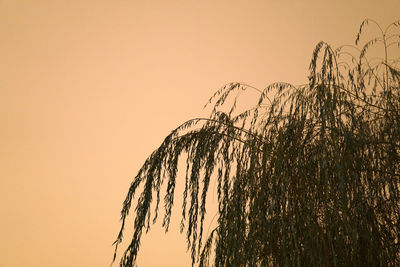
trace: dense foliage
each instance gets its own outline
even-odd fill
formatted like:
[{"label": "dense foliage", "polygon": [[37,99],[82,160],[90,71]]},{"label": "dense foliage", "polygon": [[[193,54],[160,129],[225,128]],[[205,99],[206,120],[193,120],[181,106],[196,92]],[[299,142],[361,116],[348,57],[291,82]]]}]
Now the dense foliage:
[{"label": "dense foliage", "polygon": [[[400,40],[400,20],[383,29],[372,20],[365,20],[360,27],[355,46],[345,46],[334,49],[322,41],[315,47],[310,66],[309,84],[296,86],[285,83],[273,83],[261,91],[258,103],[249,110],[236,114],[236,96],[251,86],[232,82],[216,92],[210,100],[213,107],[210,117],[190,120],[172,131],[145,162],[130,186],[122,211],[122,226],[116,241],[116,250],[123,237],[124,226],[137,189],[142,188],[135,210],[133,237],[120,262],[120,266],[134,266],[143,230],[148,230],[151,222],[151,209],[155,206],[154,222],[157,218],[161,185],[165,182],[163,226],[168,229],[173,204],[179,158],[181,154],[186,160],[186,174],[182,213],[182,230],[186,229],[188,245],[191,251],[193,264],[201,266],[275,266],[388,266],[400,265],[400,72],[398,68]],[[206,212],[206,200],[211,178],[216,180],[218,203],[217,226],[204,238],[203,225]],[[381,32],[379,36],[361,44],[360,38],[369,23]],[[230,97],[232,104],[225,112],[221,111]],[[377,50],[381,51],[381,57],[373,55]]]}]

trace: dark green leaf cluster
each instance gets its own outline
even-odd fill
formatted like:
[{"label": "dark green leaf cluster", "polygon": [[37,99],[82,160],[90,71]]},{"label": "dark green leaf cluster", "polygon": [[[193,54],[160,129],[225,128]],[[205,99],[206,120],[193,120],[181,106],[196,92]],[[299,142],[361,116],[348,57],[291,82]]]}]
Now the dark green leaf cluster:
[{"label": "dark green leaf cluster", "polygon": [[[231,83],[218,90],[210,100],[214,105],[209,118],[197,118],[184,123],[173,131],[145,162],[132,183],[122,209],[122,226],[116,242],[116,250],[122,240],[124,227],[136,190],[143,185],[135,210],[133,237],[121,260],[120,266],[133,266],[138,254],[142,231],[150,227],[152,202],[155,202],[153,221],[157,218],[162,183],[166,182],[166,190],[163,194],[165,213],[162,225],[168,229],[174,198],[179,156],[184,155],[186,159],[186,173],[183,197],[181,230],[185,229],[193,263],[202,266],[271,266],[400,266],[400,72],[397,66],[399,58],[390,58],[390,52],[400,44],[399,22],[394,22],[383,31],[376,23],[382,34],[378,37],[366,42],[360,49],[356,47],[357,55],[348,51],[346,45],[335,50],[322,41],[314,50],[310,66],[309,84],[296,87],[286,83],[273,83],[260,92],[259,100],[255,107],[237,114],[236,109],[237,96],[244,90],[254,88],[240,83]],[[217,225],[204,240],[202,239],[208,189],[212,178],[216,179],[218,199],[218,216]],[[372,60],[367,57],[370,47],[381,45],[384,57]],[[221,112],[228,98],[235,96],[228,112]],[[365,20],[361,26],[355,44],[360,42],[361,33],[371,20]]]}]

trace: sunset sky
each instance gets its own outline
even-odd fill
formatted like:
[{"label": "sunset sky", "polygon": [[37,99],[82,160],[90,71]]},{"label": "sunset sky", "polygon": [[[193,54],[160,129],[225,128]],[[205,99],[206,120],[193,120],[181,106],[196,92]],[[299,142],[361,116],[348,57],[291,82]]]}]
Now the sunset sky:
[{"label": "sunset sky", "polygon": [[[109,266],[114,251],[112,246],[120,227],[120,211],[130,183],[147,156],[159,146],[165,136],[182,122],[205,113],[203,107],[212,93],[228,82],[244,82],[261,89],[274,81],[284,81],[296,84],[307,83],[307,72],[314,46],[321,40],[333,45],[353,44],[360,24],[366,18],[373,18],[383,27],[400,18],[400,0],[319,1],[225,0],[206,1],[92,0],[67,1],[55,0],[0,0],[0,266]],[[185,234],[179,234],[180,204],[173,211],[175,216],[169,232],[164,234],[160,220],[143,239],[138,259],[139,266],[189,266],[190,258],[186,251]],[[365,32],[369,38],[380,32],[372,24]],[[124,242],[120,247],[120,253],[127,247]],[[124,238],[130,241],[129,228]]]}]

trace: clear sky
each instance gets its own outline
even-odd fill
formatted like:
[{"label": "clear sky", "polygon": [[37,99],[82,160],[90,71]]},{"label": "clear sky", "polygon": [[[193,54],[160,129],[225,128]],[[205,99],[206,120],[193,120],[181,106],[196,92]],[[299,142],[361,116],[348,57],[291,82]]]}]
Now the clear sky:
[{"label": "clear sky", "polygon": [[[333,45],[353,44],[360,24],[364,18],[373,18],[384,27],[400,17],[400,0],[322,1],[252,1],[248,0],[192,1],[81,0],[77,1],[45,0],[0,0],[0,266],[108,266],[112,259],[113,249],[112,244],[119,229],[119,213],[130,182],[145,159],[172,129],[184,121],[203,113],[203,106],[212,93],[227,82],[240,81],[262,88],[274,81],[284,81],[299,84],[307,81],[307,71],[313,48],[321,39]],[[164,235],[159,222],[143,240],[139,260],[140,266],[187,266],[190,260],[186,251],[185,236],[179,234],[179,210],[175,209],[175,219],[168,234]],[[366,34],[377,34],[376,28],[370,27]],[[130,238],[129,231],[124,237]]]}]

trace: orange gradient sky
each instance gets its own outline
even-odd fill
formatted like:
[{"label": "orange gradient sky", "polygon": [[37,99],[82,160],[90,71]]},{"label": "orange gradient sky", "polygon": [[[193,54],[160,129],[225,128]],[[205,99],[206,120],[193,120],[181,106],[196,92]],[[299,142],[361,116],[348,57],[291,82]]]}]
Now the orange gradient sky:
[{"label": "orange gradient sky", "polygon": [[[82,0],[78,1],[36,0],[0,0],[0,266],[108,266],[112,258],[114,241],[120,226],[119,212],[131,181],[145,159],[172,129],[184,121],[203,113],[203,106],[214,91],[230,81],[240,81],[262,88],[274,81],[285,81],[297,84],[306,82],[308,66],[314,46],[322,40],[334,45],[353,44],[360,24],[364,18],[372,18],[384,26],[400,18],[400,0],[320,1],[253,1],[249,0],[191,1]],[[191,260],[186,252],[185,235],[179,235],[180,210],[176,208],[170,231],[165,235],[159,222],[144,236],[138,260],[140,266],[188,266]],[[379,32],[371,26],[366,32],[370,36]],[[129,230],[125,236],[130,239]]]}]

